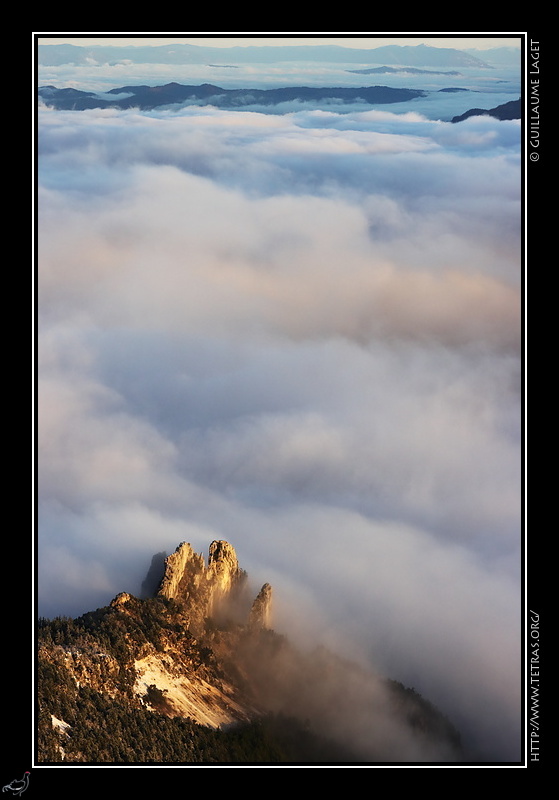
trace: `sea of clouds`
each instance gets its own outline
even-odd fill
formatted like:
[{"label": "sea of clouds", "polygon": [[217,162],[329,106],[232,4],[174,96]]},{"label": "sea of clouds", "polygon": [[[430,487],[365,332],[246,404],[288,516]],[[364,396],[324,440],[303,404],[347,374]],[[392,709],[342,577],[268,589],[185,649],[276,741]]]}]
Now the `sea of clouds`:
[{"label": "sea of clouds", "polygon": [[483,757],[507,761],[519,758],[521,678],[521,193],[520,122],[478,117],[456,125],[423,114],[415,107],[413,111],[297,108],[283,114],[187,107],[150,112],[38,110],[38,344],[38,602],[40,615],[78,614],[107,603],[121,590],[138,593],[152,555],[187,540],[203,553],[215,538],[231,541],[255,585],[268,580],[274,586],[276,626],[303,642],[324,642],[415,688],[444,710]]}]

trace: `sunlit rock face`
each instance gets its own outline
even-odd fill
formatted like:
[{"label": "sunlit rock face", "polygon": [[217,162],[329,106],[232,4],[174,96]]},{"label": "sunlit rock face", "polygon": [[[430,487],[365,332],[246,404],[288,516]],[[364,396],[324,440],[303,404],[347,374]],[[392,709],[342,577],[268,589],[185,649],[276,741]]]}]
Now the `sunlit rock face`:
[{"label": "sunlit rock face", "polygon": [[175,551],[165,559],[165,572],[157,593],[169,599],[176,599],[177,601],[188,602],[195,593],[203,592],[206,587],[206,570],[204,558],[201,554],[195,553],[189,543],[183,542],[177,547]]},{"label": "sunlit rock face", "polygon": [[112,608],[117,608],[124,605],[129,602],[133,596],[126,592],[121,592],[112,600],[110,604]]},{"label": "sunlit rock face", "polygon": [[202,554],[196,553],[189,543],[182,542],[174,552],[165,559],[165,570],[157,594],[174,600],[184,607],[191,619],[191,624],[201,623],[207,618],[230,617],[240,622],[250,621],[251,625],[269,626],[271,610],[271,587],[267,584],[262,589],[252,605],[247,585],[247,577],[245,571],[240,569],[235,549],[225,540],[215,540],[210,544],[207,565]]},{"label": "sunlit rock face", "polygon": [[213,612],[217,611],[221,602],[226,601],[232,595],[241,590],[246,578],[246,573],[239,568],[237,557],[234,549],[228,542],[221,540],[211,542],[209,549],[209,556],[206,577],[211,587],[210,607],[208,611]]}]

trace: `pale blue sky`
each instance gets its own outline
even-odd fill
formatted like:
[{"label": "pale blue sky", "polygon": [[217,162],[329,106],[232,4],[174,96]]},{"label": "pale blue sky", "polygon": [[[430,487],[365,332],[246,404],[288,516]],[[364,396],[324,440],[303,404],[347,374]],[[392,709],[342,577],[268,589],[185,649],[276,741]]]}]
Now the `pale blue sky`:
[{"label": "pale blue sky", "polygon": [[175,34],[157,34],[145,37],[124,36],[118,33],[91,37],[86,34],[82,35],[58,36],[51,37],[37,32],[39,44],[70,44],[86,46],[97,45],[154,45],[178,43],[227,47],[253,45],[330,44],[334,43],[346,47],[369,48],[392,44],[414,45],[423,44],[440,47],[469,48],[481,48],[508,46],[520,46],[520,36],[510,36],[506,34],[475,34],[471,36],[460,34],[447,34],[428,36],[413,34],[402,34],[397,37],[368,36],[360,34],[332,34],[312,35],[288,33],[261,37],[242,34],[238,36],[229,33],[209,35],[203,34],[186,37]]}]

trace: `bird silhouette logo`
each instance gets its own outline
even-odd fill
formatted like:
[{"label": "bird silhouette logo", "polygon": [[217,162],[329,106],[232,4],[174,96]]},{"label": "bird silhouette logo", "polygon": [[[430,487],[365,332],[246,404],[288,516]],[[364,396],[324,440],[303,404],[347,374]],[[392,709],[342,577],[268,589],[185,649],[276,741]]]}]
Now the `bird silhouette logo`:
[{"label": "bird silhouette logo", "polygon": [[20,796],[28,787],[30,774],[28,770],[24,774],[22,779],[18,780],[14,780],[10,783],[2,787],[2,791],[4,792],[8,791],[12,792],[13,796]]}]

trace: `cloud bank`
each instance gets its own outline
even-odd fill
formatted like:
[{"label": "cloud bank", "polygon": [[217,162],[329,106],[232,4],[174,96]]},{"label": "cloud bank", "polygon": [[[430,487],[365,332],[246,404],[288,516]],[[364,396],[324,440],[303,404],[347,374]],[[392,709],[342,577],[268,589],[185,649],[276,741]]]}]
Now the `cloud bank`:
[{"label": "cloud bank", "polygon": [[278,622],[304,640],[325,640],[417,690],[441,707],[462,730],[468,743],[486,758],[508,761],[520,757],[520,251],[520,126],[477,117],[455,126],[409,114],[300,109],[284,115],[187,108],[173,113],[39,111],[38,319],[39,613],[78,615],[108,602],[122,589],[138,594],[153,554],[187,540],[204,553],[214,537],[230,540],[251,577],[274,584]]}]

